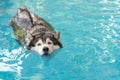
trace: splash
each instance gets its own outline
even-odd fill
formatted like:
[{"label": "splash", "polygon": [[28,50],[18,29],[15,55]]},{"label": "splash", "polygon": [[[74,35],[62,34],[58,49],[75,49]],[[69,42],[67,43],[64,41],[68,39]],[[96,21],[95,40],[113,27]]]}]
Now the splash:
[{"label": "splash", "polygon": [[20,47],[20,48],[12,50],[12,51],[7,50],[9,49],[0,49],[0,72],[8,72],[17,73],[16,76],[17,78],[21,76],[21,72],[22,68],[21,64],[23,63],[22,58],[24,58],[28,56],[28,54],[26,54],[24,49]]}]

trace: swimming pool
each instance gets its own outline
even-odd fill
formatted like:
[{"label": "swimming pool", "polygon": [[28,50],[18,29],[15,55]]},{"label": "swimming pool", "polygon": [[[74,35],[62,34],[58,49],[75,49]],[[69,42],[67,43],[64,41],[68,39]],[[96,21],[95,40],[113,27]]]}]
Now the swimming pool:
[{"label": "swimming pool", "polygon": [[[118,0],[0,0],[0,80],[120,80],[120,1]],[[17,9],[25,4],[31,11],[32,11],[43,18],[47,21],[52,24],[55,29],[56,30],[61,32],[61,40],[63,44],[63,48],[56,51],[51,56],[43,57],[32,51],[27,51],[22,48],[15,40],[14,34],[12,29],[9,24],[9,20],[16,14]]]}]

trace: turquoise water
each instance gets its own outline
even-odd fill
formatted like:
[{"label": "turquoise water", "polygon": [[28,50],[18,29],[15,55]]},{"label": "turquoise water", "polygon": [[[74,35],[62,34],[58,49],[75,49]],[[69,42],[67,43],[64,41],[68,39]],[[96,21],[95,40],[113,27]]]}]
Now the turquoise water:
[{"label": "turquoise water", "polygon": [[[120,1],[118,0],[0,0],[0,80],[120,80]],[[63,44],[63,48],[58,50],[54,52],[51,56],[43,57],[36,53],[32,51],[28,51],[23,49],[15,40],[14,34],[12,29],[9,24],[9,20],[16,14],[17,9],[24,5],[25,5],[32,11],[43,18],[47,21],[52,24],[56,31],[60,31],[61,33],[61,41]]]}]

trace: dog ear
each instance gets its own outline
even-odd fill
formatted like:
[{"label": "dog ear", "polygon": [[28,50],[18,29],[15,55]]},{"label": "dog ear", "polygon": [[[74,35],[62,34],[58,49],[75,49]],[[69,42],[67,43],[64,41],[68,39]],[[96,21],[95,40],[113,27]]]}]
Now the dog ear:
[{"label": "dog ear", "polygon": [[56,32],[58,33],[55,33],[55,37],[58,41],[60,38],[60,32]]},{"label": "dog ear", "polygon": [[30,44],[33,39],[33,36],[28,32],[30,31],[27,31],[26,36],[26,37],[25,41],[27,46]]}]

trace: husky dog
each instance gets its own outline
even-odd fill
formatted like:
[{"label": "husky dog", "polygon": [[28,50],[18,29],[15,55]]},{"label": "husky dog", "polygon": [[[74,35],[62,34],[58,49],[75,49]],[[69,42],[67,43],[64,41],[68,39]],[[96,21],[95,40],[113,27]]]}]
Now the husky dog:
[{"label": "husky dog", "polygon": [[17,15],[16,16],[12,18],[10,23],[13,28],[16,39],[19,43],[27,48],[27,49],[36,51],[37,52],[41,55],[46,55],[50,54],[55,50],[63,47],[62,46],[62,45],[60,41],[59,42],[60,34],[59,32],[55,32],[51,25],[44,20],[28,10],[26,7],[21,7],[23,8],[19,8],[17,12]]}]

